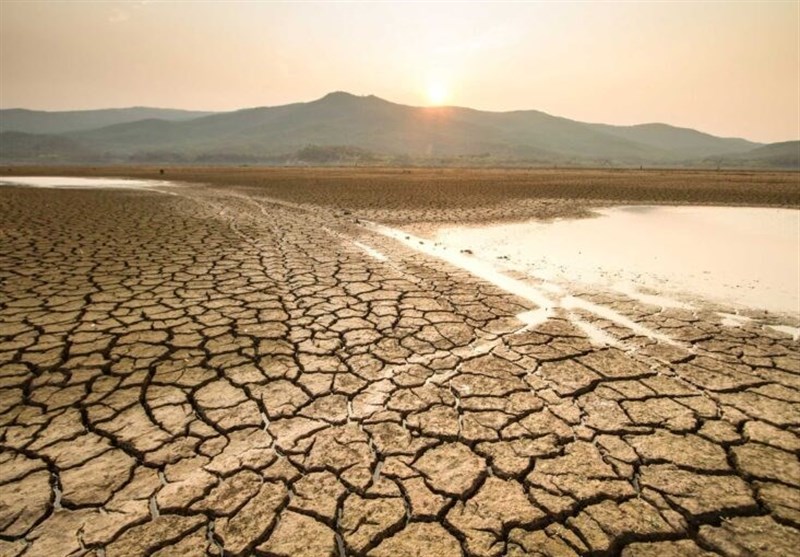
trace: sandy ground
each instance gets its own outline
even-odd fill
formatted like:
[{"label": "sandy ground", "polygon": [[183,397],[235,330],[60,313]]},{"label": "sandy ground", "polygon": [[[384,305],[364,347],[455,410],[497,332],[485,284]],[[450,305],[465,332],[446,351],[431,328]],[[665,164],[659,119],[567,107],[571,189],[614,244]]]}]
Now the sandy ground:
[{"label": "sandy ground", "polygon": [[729,176],[733,184],[702,174],[703,193],[689,193],[695,174],[661,176],[641,187],[605,173],[583,175],[584,200],[557,196],[514,175],[489,194],[473,174],[462,198],[453,182],[414,182],[408,175],[354,184],[355,193],[321,171],[294,172],[272,184],[265,172],[245,171],[226,182],[222,173],[184,171],[183,177],[208,184],[170,189],[172,193],[0,187],[0,555],[271,555],[288,556],[757,555],[795,555],[800,539],[800,354],[797,341],[760,316],[722,315],[717,307],[685,309],[595,290],[573,292],[570,308],[555,308],[542,321],[535,302],[375,231],[361,219],[393,225],[415,215],[430,224],[440,218],[488,220],[581,212],[588,206],[648,195],[672,201],[790,206],[797,203],[797,174]]}]

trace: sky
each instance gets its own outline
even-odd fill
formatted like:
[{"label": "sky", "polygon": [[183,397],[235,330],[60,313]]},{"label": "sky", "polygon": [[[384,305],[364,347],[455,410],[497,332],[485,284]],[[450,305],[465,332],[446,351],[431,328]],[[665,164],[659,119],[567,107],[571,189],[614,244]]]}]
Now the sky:
[{"label": "sky", "polygon": [[626,125],[658,121],[763,142],[800,139],[800,1],[668,2],[392,3],[319,2],[315,3],[227,2],[64,2],[0,0],[0,107],[63,110],[147,106],[221,111],[313,100],[337,89],[411,105],[447,104],[497,111],[535,109],[576,120]]}]

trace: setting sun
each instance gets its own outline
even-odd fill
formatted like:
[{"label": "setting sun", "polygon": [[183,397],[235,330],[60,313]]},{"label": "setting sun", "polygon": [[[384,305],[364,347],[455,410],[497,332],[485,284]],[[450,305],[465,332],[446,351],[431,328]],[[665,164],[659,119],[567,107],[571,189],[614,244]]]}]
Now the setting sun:
[{"label": "setting sun", "polygon": [[429,103],[432,105],[442,105],[449,101],[450,95],[446,87],[441,83],[433,83],[429,85],[427,93]]}]

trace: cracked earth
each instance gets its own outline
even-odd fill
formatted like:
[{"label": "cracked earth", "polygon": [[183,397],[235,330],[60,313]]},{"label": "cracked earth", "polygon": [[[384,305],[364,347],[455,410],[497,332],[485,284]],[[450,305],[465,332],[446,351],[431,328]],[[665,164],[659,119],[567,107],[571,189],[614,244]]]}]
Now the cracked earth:
[{"label": "cracked earth", "polygon": [[[533,324],[521,319],[540,307],[365,226],[339,211],[315,210],[217,188],[185,186],[168,195],[154,191],[43,190],[5,187],[0,198],[0,556],[186,556],[393,557],[622,555],[626,556],[797,555],[800,544],[800,351],[797,341],[760,316],[730,327],[715,310],[665,308],[606,292],[574,292],[583,303]],[[593,343],[574,316],[615,341],[610,346]],[[618,320],[589,311],[598,305],[612,311]]]}]

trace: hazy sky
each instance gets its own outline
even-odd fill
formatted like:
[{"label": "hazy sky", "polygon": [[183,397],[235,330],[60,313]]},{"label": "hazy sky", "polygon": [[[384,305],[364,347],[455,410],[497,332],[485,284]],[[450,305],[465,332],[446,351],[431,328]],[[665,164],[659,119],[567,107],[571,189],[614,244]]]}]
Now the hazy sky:
[{"label": "hazy sky", "polygon": [[312,100],[334,90],[376,95],[400,103],[418,105],[440,102],[489,110],[537,109],[578,120],[622,124],[662,121],[726,136],[739,136],[761,141],[800,139],[800,2],[728,2],[416,3],[114,2],[45,2],[0,0],[0,106],[56,110],[116,107],[136,105],[221,110]]}]

